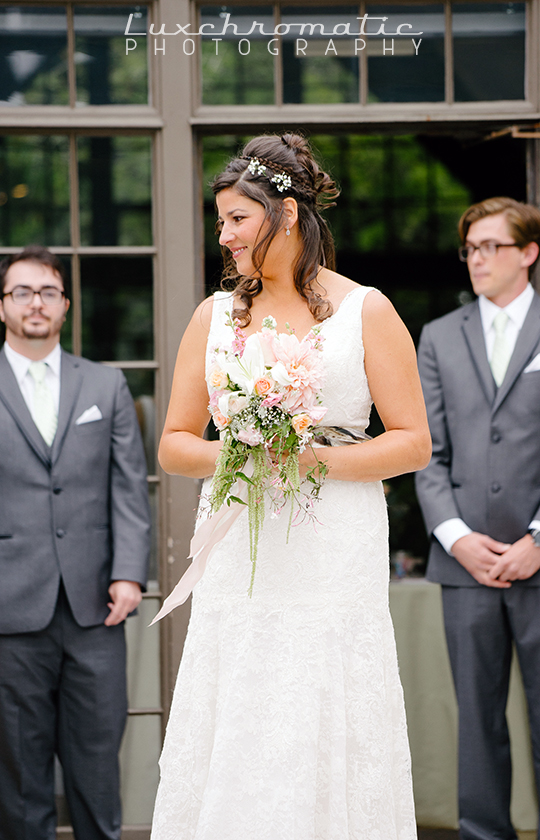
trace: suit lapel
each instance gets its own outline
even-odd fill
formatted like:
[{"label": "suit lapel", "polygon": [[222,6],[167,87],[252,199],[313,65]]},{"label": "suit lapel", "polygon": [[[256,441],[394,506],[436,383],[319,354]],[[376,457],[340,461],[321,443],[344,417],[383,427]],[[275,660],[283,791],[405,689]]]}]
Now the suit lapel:
[{"label": "suit lapel", "polygon": [[60,400],[57,431],[52,446],[52,464],[57,461],[70,423],[82,382],[79,359],[63,351],[62,350],[60,377]]},{"label": "suit lapel", "polygon": [[48,468],[50,464],[50,451],[35,424],[24,399],[12,369],[2,348],[0,355],[0,399],[20,429],[22,433],[36,454]]},{"label": "suit lapel", "polygon": [[535,294],[522,327],[519,333],[513,353],[504,379],[497,392],[493,406],[493,413],[497,410],[512,388],[523,369],[530,360],[532,354],[540,340],[540,297]]},{"label": "suit lapel", "polygon": [[479,379],[489,404],[492,405],[495,398],[496,387],[488,361],[482,324],[478,302],[476,302],[466,309],[463,314],[462,329]]}]

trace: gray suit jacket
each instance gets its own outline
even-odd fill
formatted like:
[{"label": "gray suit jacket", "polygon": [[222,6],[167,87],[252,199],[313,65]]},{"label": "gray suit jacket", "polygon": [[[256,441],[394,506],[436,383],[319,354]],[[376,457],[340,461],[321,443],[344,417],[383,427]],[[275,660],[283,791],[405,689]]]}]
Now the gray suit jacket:
[{"label": "gray suit jacket", "polygon": [[[540,353],[540,298],[536,293],[519,335],[503,384],[497,390],[488,362],[478,303],[474,302],[424,326],[417,355],[433,442],[433,453],[429,466],[417,474],[415,486],[429,534],[443,521],[456,517],[462,518],[471,529],[510,544],[523,536],[532,520],[540,517],[540,371],[523,372],[533,358]],[[432,537],[427,576],[432,581],[455,586],[480,586],[469,573]],[[540,586],[540,571],[519,585]]]},{"label": "gray suit jacket", "polygon": [[[102,623],[108,614],[108,588],[112,580],[127,579],[146,585],[150,524],[145,461],[134,405],[122,372],[62,352],[60,399],[58,429],[51,448],[47,447],[31,417],[3,348],[0,354],[0,635],[45,629],[53,615],[61,578],[77,624],[85,627]],[[99,407],[103,419],[76,426],[77,417],[95,404]]]}]

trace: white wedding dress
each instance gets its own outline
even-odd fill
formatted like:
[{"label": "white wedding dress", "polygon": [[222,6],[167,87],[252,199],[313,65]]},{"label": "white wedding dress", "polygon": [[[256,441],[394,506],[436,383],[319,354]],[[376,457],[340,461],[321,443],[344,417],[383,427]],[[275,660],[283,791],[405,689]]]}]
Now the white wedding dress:
[{"label": "white wedding dress", "polygon": [[[276,519],[266,518],[260,540],[253,596],[248,598],[250,570],[247,514],[242,513],[215,551],[194,593],[191,619],[160,762],[161,774],[151,840],[415,840],[416,834],[405,714],[388,601],[389,571],[386,506],[381,483],[326,481],[315,509],[318,525],[306,522],[292,528],[287,544],[287,511]],[[325,378],[322,403],[329,408],[323,424],[366,429],[372,403],[363,363],[361,307],[370,288],[360,286],[348,294],[335,314],[323,322]],[[231,309],[231,295],[219,291],[214,297],[214,312],[207,348],[231,344],[231,329],[225,326],[225,313]]]}]

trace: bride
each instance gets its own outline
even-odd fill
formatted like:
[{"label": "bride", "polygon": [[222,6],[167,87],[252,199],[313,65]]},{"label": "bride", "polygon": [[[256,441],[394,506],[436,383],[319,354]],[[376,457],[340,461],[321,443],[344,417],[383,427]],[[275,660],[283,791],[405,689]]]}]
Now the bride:
[{"label": "bride", "polygon": [[250,559],[248,515],[242,512],[215,549],[193,594],[192,614],[160,762],[161,774],[151,840],[413,840],[416,835],[406,723],[388,602],[387,514],[381,480],[425,467],[429,459],[430,441],[411,338],[389,301],[379,291],[358,284],[334,271],[333,242],[321,212],[338,195],[334,183],[318,166],[305,139],[293,134],[255,137],[214,182],[227,291],[218,292],[198,306],[180,345],[169,409],[160,447],[160,462],[166,472],[207,479],[202,494],[207,497],[222,442],[205,440],[209,398],[205,377],[217,348],[231,348],[231,314],[247,336],[259,331],[265,318],[272,315],[281,334],[292,328],[300,340],[319,322],[325,375],[322,392],[326,426],[351,429],[362,437],[374,402],[386,430],[377,438],[340,446],[307,447],[299,456],[302,475],[323,460],[329,470],[315,507],[316,522],[303,521],[288,531],[288,515],[267,516],[261,533],[253,595],[249,598]]}]

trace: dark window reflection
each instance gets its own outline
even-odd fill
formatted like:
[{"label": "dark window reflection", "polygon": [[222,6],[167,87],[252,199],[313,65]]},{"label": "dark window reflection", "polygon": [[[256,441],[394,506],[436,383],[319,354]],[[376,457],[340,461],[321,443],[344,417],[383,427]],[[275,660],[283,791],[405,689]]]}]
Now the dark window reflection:
[{"label": "dark window reflection", "polygon": [[156,426],[155,407],[154,386],[155,372],[151,370],[140,369],[136,370],[127,369],[123,371],[127,380],[130,391],[134,401],[143,441],[147,464],[147,470],[149,474],[156,474]]},{"label": "dark window reflection", "polygon": [[[205,33],[199,41],[202,54],[202,103],[207,104],[226,105],[239,104],[272,104],[274,100],[274,58],[268,47],[273,35],[263,35],[258,27],[243,40],[242,35],[249,32],[254,23],[261,24],[264,32],[272,32],[274,27],[272,7],[209,6],[200,8],[200,23],[206,26]],[[236,34],[230,29],[221,34],[226,25],[236,26]],[[211,40],[219,35],[219,41]],[[270,49],[276,48],[274,43]]]},{"label": "dark window reflection", "polygon": [[525,3],[486,4],[469,3],[453,5],[453,36],[455,101],[471,101],[516,100],[525,98]]},{"label": "dark window reflection", "polygon": [[[336,208],[332,208],[327,215],[336,239],[337,251],[342,254],[396,253],[453,254],[458,245],[456,225],[469,200],[469,191],[445,160],[431,150],[414,136],[343,136],[315,135],[313,141],[322,159],[337,179],[342,189]],[[354,259],[349,268],[354,271]]]},{"label": "dark window reflection", "polygon": [[116,245],[129,246],[148,245],[152,243],[151,196],[151,139],[147,137],[82,137],[78,138],[79,164],[81,244],[86,245]]},{"label": "dark window reflection", "polygon": [[283,38],[283,100],[287,103],[329,104],[359,101],[359,62],[355,47],[355,39],[339,33],[351,32],[359,32],[358,9],[352,6],[332,6],[331,11],[326,7],[283,7],[281,21],[290,28]]},{"label": "dark window reflection", "polygon": [[0,105],[42,105],[46,104],[65,105],[69,103],[67,68],[67,31],[66,12],[64,7],[31,7],[5,6],[0,8]]},{"label": "dark window reflection", "polygon": [[87,257],[81,259],[82,327],[82,355],[97,361],[146,360],[153,358],[152,258],[148,257]]},{"label": "dark window reflection", "polygon": [[70,245],[69,204],[69,171],[68,138],[60,136],[13,136],[0,136],[0,246],[24,246],[31,243],[38,243],[49,246]]},{"label": "dark window reflection", "polygon": [[385,17],[384,25],[386,33],[396,32],[399,25],[404,34],[399,36],[376,37],[370,36],[365,39],[368,59],[369,102],[416,102],[443,101],[445,97],[444,78],[444,36],[445,20],[443,5],[426,6],[367,6],[366,12],[375,19],[367,21],[366,32],[377,32],[381,24],[381,18]]},{"label": "dark window reflection", "polygon": [[147,6],[99,7],[75,7],[74,11],[77,105],[132,104],[146,104],[148,100],[147,45],[148,37],[129,35],[133,40],[126,55],[126,40],[125,31],[131,13],[133,15],[129,32],[147,32]]}]

